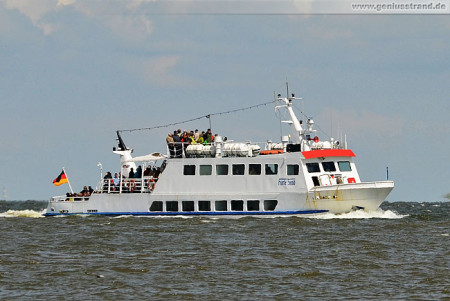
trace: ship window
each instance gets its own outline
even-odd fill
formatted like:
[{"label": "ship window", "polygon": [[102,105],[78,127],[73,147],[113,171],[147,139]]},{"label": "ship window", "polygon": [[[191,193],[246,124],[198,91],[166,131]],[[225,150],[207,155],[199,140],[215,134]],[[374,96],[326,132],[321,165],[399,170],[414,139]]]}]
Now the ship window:
[{"label": "ship window", "polygon": [[223,200],[224,201],[215,201],[215,211],[227,211],[227,201]]},{"label": "ship window", "polygon": [[287,165],[287,175],[299,175],[299,165],[297,164],[293,164],[295,165]]},{"label": "ship window", "polygon": [[163,202],[161,201],[153,201],[150,207],[149,211],[163,211]]},{"label": "ship window", "polygon": [[276,200],[264,200],[264,210],[267,211],[274,211],[278,203],[278,201]]},{"label": "ship window", "polygon": [[231,210],[234,211],[243,211],[243,206],[244,208],[243,203],[244,203],[243,200],[232,200],[231,203]]},{"label": "ship window", "polygon": [[245,165],[243,164],[233,164],[232,167],[232,171],[233,175],[244,175],[245,167]]},{"label": "ship window", "polygon": [[166,204],[166,211],[178,212],[178,202],[176,201],[167,201]]},{"label": "ship window", "polygon": [[320,186],[319,180],[317,176],[313,176],[312,179],[312,180],[314,184],[314,186]]},{"label": "ship window", "polygon": [[195,165],[184,165],[184,173],[182,174],[187,175],[195,175]]},{"label": "ship window", "polygon": [[261,175],[261,164],[249,164],[249,175]]},{"label": "ship window", "polygon": [[194,211],[194,201],[182,201],[182,211]]},{"label": "ship window", "polygon": [[339,170],[342,171],[350,171],[352,170],[350,164],[350,162],[348,161],[340,161],[338,162]]},{"label": "ship window", "polygon": [[219,175],[228,175],[228,169],[229,169],[228,165],[216,165],[216,174]]},{"label": "ship window", "polygon": [[307,169],[309,173],[313,173],[320,172],[320,168],[318,163],[306,163]]},{"label": "ship window", "polygon": [[257,211],[261,210],[259,208],[259,201],[257,200],[248,200],[247,203],[247,211]]},{"label": "ship window", "polygon": [[265,164],[265,174],[268,175],[276,175],[278,172],[278,164]]},{"label": "ship window", "polygon": [[211,205],[210,201],[199,201],[198,204],[198,210],[201,211],[211,211]]},{"label": "ship window", "polygon": [[210,165],[200,165],[200,170],[199,168],[200,175],[211,175],[212,173],[212,166]]},{"label": "ship window", "polygon": [[332,172],[336,171],[335,165],[334,162],[330,161],[326,161],[328,162],[322,162],[322,166],[325,172]]}]

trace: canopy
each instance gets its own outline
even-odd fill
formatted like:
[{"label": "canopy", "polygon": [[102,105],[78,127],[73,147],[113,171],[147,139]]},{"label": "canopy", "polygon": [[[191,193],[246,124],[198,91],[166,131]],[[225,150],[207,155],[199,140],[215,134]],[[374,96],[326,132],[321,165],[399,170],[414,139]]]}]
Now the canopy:
[{"label": "canopy", "polygon": [[155,152],[147,155],[136,157],[126,161],[129,162],[146,162],[158,160],[163,159],[165,159],[165,155],[158,153]]}]

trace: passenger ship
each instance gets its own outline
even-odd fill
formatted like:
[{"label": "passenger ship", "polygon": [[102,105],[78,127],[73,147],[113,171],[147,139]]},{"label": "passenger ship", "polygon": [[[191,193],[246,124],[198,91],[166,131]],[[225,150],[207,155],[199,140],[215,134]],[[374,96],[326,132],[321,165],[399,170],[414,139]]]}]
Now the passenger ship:
[{"label": "passenger ship", "polygon": [[342,213],[361,209],[369,211],[376,210],[394,187],[394,183],[390,181],[362,182],[355,166],[355,154],[342,143],[331,138],[330,141],[321,141],[314,134],[314,122],[310,117],[304,125],[297,117],[293,109],[293,101],[298,99],[293,95],[285,97],[279,95],[275,99],[277,103],[276,110],[286,110],[290,119],[284,122],[291,126],[291,136],[282,136],[281,143],[266,142],[263,147],[249,142],[237,143],[217,135],[211,145],[195,144],[173,148],[180,150],[179,155],[176,151],[167,149],[167,154],[157,153],[132,158],[132,149],[127,148],[118,131],[118,147],[112,151],[120,156],[121,174],[127,175],[132,167],[135,171],[138,163],[144,170],[148,167],[161,169],[158,174],[146,175],[143,171],[139,178],[122,178],[116,187],[110,179],[102,180],[91,195],[82,197],[56,196],[50,199],[45,216],[69,215],[76,214],[105,215],[191,216],[296,215],[329,213]]}]

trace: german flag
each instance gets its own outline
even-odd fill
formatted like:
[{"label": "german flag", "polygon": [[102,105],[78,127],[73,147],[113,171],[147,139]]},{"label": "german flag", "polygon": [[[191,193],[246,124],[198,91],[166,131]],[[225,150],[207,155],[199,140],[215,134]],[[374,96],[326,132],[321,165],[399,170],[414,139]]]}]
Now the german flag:
[{"label": "german flag", "polygon": [[68,183],[68,180],[64,171],[64,169],[57,178],[53,180],[53,184],[56,186],[63,185],[61,184]]}]

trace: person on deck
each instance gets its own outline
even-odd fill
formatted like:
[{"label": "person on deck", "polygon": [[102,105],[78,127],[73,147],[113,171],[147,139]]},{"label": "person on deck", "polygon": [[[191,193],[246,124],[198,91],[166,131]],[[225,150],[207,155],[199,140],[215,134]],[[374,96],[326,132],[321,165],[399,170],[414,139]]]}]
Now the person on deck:
[{"label": "person on deck", "polygon": [[113,180],[114,188],[115,186],[114,190],[118,190],[119,188],[120,183],[120,179],[117,173],[115,173]]},{"label": "person on deck", "polygon": [[179,136],[178,135],[176,131],[175,130],[173,137],[174,142],[175,146],[175,150],[174,157],[177,158],[181,158],[182,156],[182,152],[181,137]]},{"label": "person on deck", "polygon": [[134,169],[132,168],[130,168],[130,171],[128,176],[130,179],[134,178],[135,174]]},{"label": "person on deck", "polygon": [[134,178],[141,178],[142,174],[142,168],[140,164],[137,168],[137,169],[134,175]]},{"label": "person on deck", "polygon": [[166,140],[169,150],[170,156],[171,158],[174,157],[175,153],[174,140],[173,136],[170,132],[166,138]]}]

